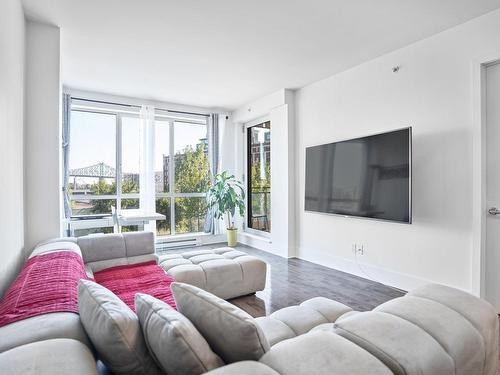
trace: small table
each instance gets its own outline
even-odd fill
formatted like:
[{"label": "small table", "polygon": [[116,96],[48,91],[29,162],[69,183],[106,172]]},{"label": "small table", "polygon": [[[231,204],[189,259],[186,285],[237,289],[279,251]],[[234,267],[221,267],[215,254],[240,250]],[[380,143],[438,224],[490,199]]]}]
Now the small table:
[{"label": "small table", "polygon": [[113,211],[113,218],[118,228],[118,232],[121,233],[121,227],[125,225],[141,225],[146,224],[150,221],[155,220],[165,220],[166,216],[162,214],[154,212],[146,212],[140,209],[124,209],[119,212]]}]

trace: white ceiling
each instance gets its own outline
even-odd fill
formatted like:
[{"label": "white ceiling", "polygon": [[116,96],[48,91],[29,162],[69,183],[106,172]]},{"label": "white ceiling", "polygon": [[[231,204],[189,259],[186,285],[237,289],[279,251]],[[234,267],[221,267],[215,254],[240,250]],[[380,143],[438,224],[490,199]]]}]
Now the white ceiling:
[{"label": "white ceiling", "polygon": [[500,0],[255,0],[249,1],[233,0],[23,0],[28,17],[61,26],[63,84],[76,88],[121,95],[210,107],[233,109],[245,103],[282,88],[298,88],[466,21],[500,7]]}]

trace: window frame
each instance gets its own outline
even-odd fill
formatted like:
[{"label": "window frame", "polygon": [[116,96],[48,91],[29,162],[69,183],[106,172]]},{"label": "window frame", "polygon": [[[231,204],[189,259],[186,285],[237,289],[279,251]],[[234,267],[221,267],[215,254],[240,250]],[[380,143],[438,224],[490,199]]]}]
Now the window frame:
[{"label": "window frame", "polygon": [[[78,108],[74,109],[72,104],[71,111],[98,114],[111,115],[115,116],[115,165],[113,166],[115,169],[115,178],[116,193],[111,195],[93,195],[92,200],[115,200],[115,208],[120,211],[121,207],[121,203],[122,199],[140,199],[140,193],[127,193],[123,194],[122,189],[122,178],[123,174],[122,169],[122,155],[123,151],[122,132],[122,121],[123,117],[129,117],[139,119],[139,113],[135,114],[131,112],[126,112],[126,114],[117,110],[116,111],[97,108],[96,109],[88,108]],[[112,215],[106,213],[104,214],[93,214],[87,216],[97,217],[102,216],[103,218]],[[72,215],[71,219],[84,219],[86,215]],[[73,196],[69,196],[70,201],[73,201]],[[70,137],[70,143],[71,141],[71,135]]]},{"label": "window frame", "polygon": [[[169,116],[155,114],[155,128],[158,121],[168,122],[169,131],[169,160],[172,161],[169,166],[168,187],[168,192],[157,193],[155,190],[155,201],[160,198],[168,198],[170,201],[170,234],[166,235],[156,235],[159,240],[168,238],[172,236],[198,235],[205,234],[205,232],[194,232],[177,234],[175,226],[175,202],[176,198],[192,198],[196,197],[205,198],[207,193],[180,193],[175,191],[175,129],[175,123],[181,123],[201,125],[205,125],[208,133],[208,118],[202,119],[204,120],[189,117],[183,120]],[[208,144],[209,149],[214,145]]]},{"label": "window frame", "polygon": [[[271,122],[270,115],[264,115],[266,116],[259,117],[248,122],[243,125],[243,158],[244,166],[243,179],[246,196],[246,205],[245,216],[243,222],[243,231],[252,235],[263,237],[267,239],[271,239],[272,227],[269,232],[267,232],[251,228],[248,226],[249,218],[249,203],[250,197],[249,186],[250,172],[248,169],[249,162],[248,157],[248,129],[260,124],[267,122]],[[272,122],[271,124],[271,133],[272,131]],[[271,208],[273,203],[271,199]],[[272,141],[272,134],[271,139]],[[272,150],[272,144],[271,147]],[[272,184],[271,187],[272,190]]]},{"label": "window frame", "polygon": [[[115,172],[116,193],[112,195],[93,195],[92,200],[114,200],[117,210],[121,210],[121,204],[124,199],[140,199],[140,193],[122,193],[123,162],[122,121],[124,117],[140,119],[139,110],[133,110],[127,107],[100,105],[86,105],[83,100],[77,99],[77,103],[71,102],[71,111],[83,112],[115,116],[115,145],[116,149]],[[172,162],[169,168],[169,175],[168,192],[157,193],[153,186],[155,205],[158,198],[166,198],[170,199],[170,234],[164,235],[158,235],[156,231],[156,221],[151,221],[150,225],[158,241],[164,240],[174,236],[192,236],[207,235],[203,232],[176,233],[175,208],[175,198],[206,198],[206,192],[198,193],[180,193],[175,191],[175,162]],[[155,108],[155,130],[157,121],[167,122],[169,127],[169,160],[175,160],[174,144],[175,140],[175,123],[182,123],[198,125],[204,125],[208,131],[208,116],[183,113],[173,115],[164,110]],[[86,229],[110,227],[114,226],[111,213],[72,216],[70,221],[73,229]],[[208,142],[209,153],[213,145]],[[70,202],[74,200],[73,195],[69,195]],[[91,216],[91,220],[84,217]]]}]

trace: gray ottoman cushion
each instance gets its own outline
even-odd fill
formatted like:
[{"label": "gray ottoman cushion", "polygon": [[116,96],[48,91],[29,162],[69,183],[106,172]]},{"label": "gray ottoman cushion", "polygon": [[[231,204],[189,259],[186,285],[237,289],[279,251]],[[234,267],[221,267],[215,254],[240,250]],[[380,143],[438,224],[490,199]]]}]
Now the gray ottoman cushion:
[{"label": "gray ottoman cushion", "polygon": [[260,327],[250,315],[232,304],[205,291],[191,285],[175,282],[171,286],[178,310],[190,320],[205,338],[213,349],[227,364],[238,361],[258,359],[269,349],[269,345]]},{"label": "gray ottoman cushion", "polygon": [[392,375],[391,371],[377,358],[353,343],[333,333],[321,332],[315,332],[302,335],[295,338],[278,343],[260,359],[261,363],[265,364],[281,374],[288,375],[309,375],[313,373],[317,375],[350,374]]},{"label": "gray ottoman cushion", "polygon": [[87,346],[78,341],[70,339],[51,339],[53,340],[40,341],[20,346],[0,354],[0,369],[2,375],[17,375],[21,374],[26,375],[44,374],[57,375],[98,375],[95,359]]},{"label": "gray ottoman cushion", "polygon": [[179,282],[187,283],[199,287],[224,299],[228,299],[256,292],[265,288],[266,275],[266,263],[259,259],[228,247],[211,250],[197,250],[178,254],[164,255],[159,258],[159,263],[165,271]]},{"label": "gray ottoman cushion", "polygon": [[164,302],[145,294],[136,294],[135,299],[136,309],[147,345],[154,359],[166,374],[191,375],[198,375],[219,367],[225,363],[213,352],[204,338],[187,318]]},{"label": "gray ottoman cushion", "polygon": [[109,290],[93,282],[85,280],[80,280],[78,288],[78,303],[81,321],[91,340],[98,352],[100,358],[116,375],[127,374],[133,375],[152,374],[161,374],[149,353],[145,343],[137,316],[128,306]]}]

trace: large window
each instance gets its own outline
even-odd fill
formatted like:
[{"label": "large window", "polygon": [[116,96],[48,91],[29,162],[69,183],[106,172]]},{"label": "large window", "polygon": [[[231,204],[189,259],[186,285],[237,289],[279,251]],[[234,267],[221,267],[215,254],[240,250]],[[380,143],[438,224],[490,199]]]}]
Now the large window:
[{"label": "large window", "polygon": [[111,206],[116,206],[117,193],[116,176],[116,139],[117,135],[116,120],[117,115],[73,110],[71,114],[71,131],[69,164],[70,172],[69,191],[71,199],[72,214],[77,217],[88,216],[102,216],[111,214]]},{"label": "large window", "polygon": [[[70,178],[68,188],[73,220],[89,220],[75,231],[75,235],[99,232],[109,232],[113,230],[110,218],[112,207],[123,209],[140,208],[141,176],[149,175],[140,169],[152,169],[152,180],[144,191],[150,191],[154,194],[156,212],[163,214],[166,218],[155,223],[157,235],[161,236],[177,234],[203,232],[206,214],[205,194],[210,185],[210,171],[208,159],[207,118],[202,116],[187,119],[157,114],[153,134],[149,142],[143,143],[145,132],[141,131],[141,122],[138,113],[86,108],[76,104],[71,111],[69,170]],[[149,152],[153,163],[149,167],[140,161]],[[143,226],[122,227],[122,231],[142,230]],[[141,149],[141,144],[146,144],[147,150]],[[94,226],[90,220],[103,226]]]},{"label": "large window", "polygon": [[271,123],[268,121],[247,128],[247,194],[248,198],[247,207],[247,227],[251,229],[266,232],[271,232],[271,162],[270,158],[271,144]]},{"label": "large window", "polygon": [[[181,121],[168,121],[160,119],[156,121],[155,132],[155,152],[154,163],[156,202],[157,212],[164,214],[166,219],[156,223],[157,234],[160,236],[172,234],[203,232],[206,212],[205,194],[209,187],[210,181],[210,171],[208,161],[207,124]],[[174,164],[169,162],[174,159]]]}]

